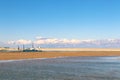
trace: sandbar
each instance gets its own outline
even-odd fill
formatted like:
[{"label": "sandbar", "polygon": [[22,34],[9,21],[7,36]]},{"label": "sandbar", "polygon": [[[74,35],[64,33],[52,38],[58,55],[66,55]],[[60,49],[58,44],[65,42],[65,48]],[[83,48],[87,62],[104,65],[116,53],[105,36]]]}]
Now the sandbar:
[{"label": "sandbar", "polygon": [[55,58],[60,57],[71,57],[86,56],[120,56],[120,51],[45,51],[41,52],[0,52],[0,60],[12,60],[27,59],[42,58],[52,58],[57,57]]}]

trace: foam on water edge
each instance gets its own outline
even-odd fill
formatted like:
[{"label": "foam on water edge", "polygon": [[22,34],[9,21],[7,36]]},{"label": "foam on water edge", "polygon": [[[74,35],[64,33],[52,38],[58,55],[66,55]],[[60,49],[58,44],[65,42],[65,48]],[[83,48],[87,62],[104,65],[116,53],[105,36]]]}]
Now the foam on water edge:
[{"label": "foam on water edge", "polygon": [[0,63],[8,62],[21,61],[31,60],[35,60],[42,59],[40,60],[47,59],[51,59],[62,58],[66,58],[61,56],[60,57],[56,57],[48,58],[32,58],[26,59],[22,59],[10,60],[0,60]]}]

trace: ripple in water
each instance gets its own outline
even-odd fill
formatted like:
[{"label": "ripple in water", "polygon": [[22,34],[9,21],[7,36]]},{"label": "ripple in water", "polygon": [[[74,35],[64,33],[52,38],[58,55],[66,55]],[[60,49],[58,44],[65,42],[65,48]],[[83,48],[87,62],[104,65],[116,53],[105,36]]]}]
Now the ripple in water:
[{"label": "ripple in water", "polygon": [[120,57],[67,57],[65,58],[44,59],[26,60],[22,60],[1,62],[0,65],[0,80],[120,80]]}]

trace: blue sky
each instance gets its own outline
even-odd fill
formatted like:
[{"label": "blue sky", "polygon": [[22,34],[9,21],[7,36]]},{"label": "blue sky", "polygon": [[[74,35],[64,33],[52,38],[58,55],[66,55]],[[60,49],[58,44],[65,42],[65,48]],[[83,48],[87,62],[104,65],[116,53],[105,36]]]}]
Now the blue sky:
[{"label": "blue sky", "polygon": [[82,39],[80,40],[87,39],[119,39],[120,37],[120,4],[119,6],[120,0],[0,0],[0,41],[5,41],[22,39],[26,39],[33,40],[35,37],[40,36],[54,38],[58,38],[77,39]]}]

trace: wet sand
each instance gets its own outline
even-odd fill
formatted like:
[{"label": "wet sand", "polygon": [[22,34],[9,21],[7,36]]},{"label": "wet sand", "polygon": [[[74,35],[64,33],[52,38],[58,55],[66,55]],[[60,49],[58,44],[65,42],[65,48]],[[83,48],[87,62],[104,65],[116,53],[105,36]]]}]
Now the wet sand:
[{"label": "wet sand", "polygon": [[68,57],[83,56],[120,56],[120,51],[49,51],[45,52],[0,52],[0,60],[9,60],[24,59],[39,58],[47,58],[62,57]]}]

